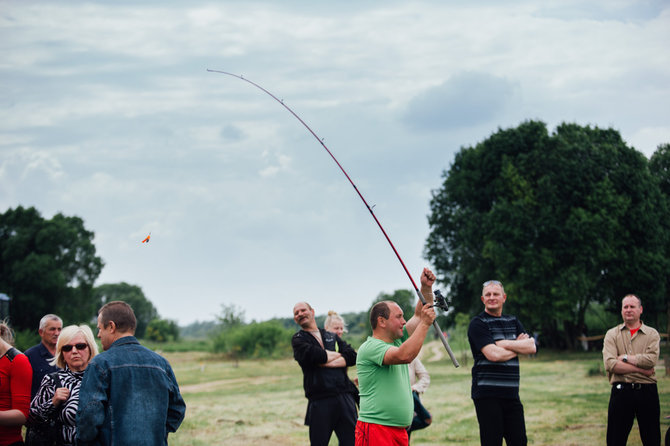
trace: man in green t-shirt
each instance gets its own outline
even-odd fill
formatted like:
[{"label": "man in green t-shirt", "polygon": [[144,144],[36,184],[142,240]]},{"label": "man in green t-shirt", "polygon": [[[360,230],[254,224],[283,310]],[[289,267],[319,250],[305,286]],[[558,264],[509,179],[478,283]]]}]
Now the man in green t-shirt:
[{"label": "man in green t-shirt", "polygon": [[359,348],[356,364],[359,383],[360,408],[356,431],[356,446],[408,445],[408,438],[406,428],[411,424],[414,407],[407,365],[418,355],[427,334],[436,316],[432,307],[433,299],[432,286],[435,280],[435,275],[425,267],[421,275],[421,292],[427,302],[425,306],[418,300],[413,317],[408,322],[404,321],[402,309],[393,300],[376,303],[370,311],[370,321],[373,333]]}]

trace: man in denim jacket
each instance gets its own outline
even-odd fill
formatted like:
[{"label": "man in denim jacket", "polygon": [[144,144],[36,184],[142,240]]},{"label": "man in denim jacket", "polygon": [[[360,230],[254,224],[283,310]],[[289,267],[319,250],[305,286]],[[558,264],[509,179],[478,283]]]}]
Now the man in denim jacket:
[{"label": "man in denim jacket", "polygon": [[95,357],[89,364],[82,380],[77,417],[77,445],[125,446],[130,445],[167,445],[168,432],[175,432],[183,420],[186,407],[173,372],[167,360],[141,345],[134,336],[137,321],[132,309],[126,302],[112,301],[103,306],[98,313],[98,334],[105,352]]}]

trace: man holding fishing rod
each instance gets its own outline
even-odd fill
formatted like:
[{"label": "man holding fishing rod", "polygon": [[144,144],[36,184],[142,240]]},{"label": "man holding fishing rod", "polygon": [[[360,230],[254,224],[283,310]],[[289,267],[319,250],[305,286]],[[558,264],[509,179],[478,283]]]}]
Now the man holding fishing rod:
[{"label": "man holding fishing rod", "polygon": [[432,286],[436,278],[430,269],[424,268],[421,277],[421,292],[427,304],[417,301],[414,315],[406,322],[403,317],[403,312],[399,305],[392,301],[385,301],[375,304],[370,311],[370,321],[373,333],[360,347],[356,363],[359,382],[360,402],[360,410],[356,430],[356,446],[408,446],[407,427],[412,424],[414,405],[410,383],[408,365],[418,354],[436,316],[433,304]]}]

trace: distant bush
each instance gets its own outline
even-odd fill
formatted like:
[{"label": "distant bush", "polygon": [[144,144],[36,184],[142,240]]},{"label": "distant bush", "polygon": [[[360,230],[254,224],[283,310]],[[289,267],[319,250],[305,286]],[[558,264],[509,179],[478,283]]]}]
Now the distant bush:
[{"label": "distant bush", "polygon": [[587,376],[604,376],[605,374],[604,366],[602,362],[603,361],[600,361],[590,366],[587,372]]},{"label": "distant bush", "polygon": [[184,339],[206,339],[211,338],[212,334],[216,332],[219,328],[217,321],[212,320],[210,321],[197,321],[183,327],[180,327],[180,337]]},{"label": "distant bush", "polygon": [[218,353],[224,353],[234,359],[249,358],[279,358],[288,356],[292,353],[291,339],[295,331],[284,328],[278,321],[268,321],[266,322],[255,322],[245,325],[236,326],[220,332],[213,340],[213,352]]},{"label": "distant bush", "polygon": [[142,339],[141,344],[150,349],[155,351],[168,353],[183,352],[212,352],[212,340],[196,339],[182,339],[178,341],[159,342]]},{"label": "distant bush", "polygon": [[175,321],[164,319],[152,319],[146,328],[145,333],[145,337],[146,339],[158,342],[177,341],[179,338],[179,327]]}]

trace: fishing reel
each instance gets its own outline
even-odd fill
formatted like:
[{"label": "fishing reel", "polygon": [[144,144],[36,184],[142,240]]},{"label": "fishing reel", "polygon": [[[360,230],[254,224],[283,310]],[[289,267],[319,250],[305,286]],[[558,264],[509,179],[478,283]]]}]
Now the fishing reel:
[{"label": "fishing reel", "polygon": [[441,309],[446,312],[449,310],[449,303],[446,298],[442,295],[441,291],[439,289],[434,291],[434,297],[435,297],[433,306]]}]

